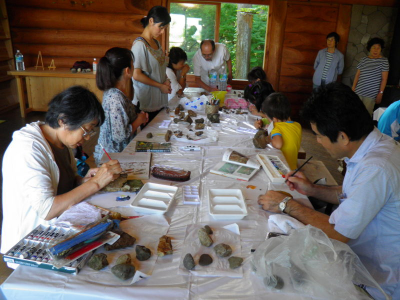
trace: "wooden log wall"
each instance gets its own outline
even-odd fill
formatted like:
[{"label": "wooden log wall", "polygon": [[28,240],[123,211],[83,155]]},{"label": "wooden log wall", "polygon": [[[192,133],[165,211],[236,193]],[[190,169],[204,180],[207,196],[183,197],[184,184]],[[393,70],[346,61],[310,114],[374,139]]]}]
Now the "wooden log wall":
[{"label": "wooden log wall", "polygon": [[117,0],[112,1],[108,0],[77,0],[73,1],[61,0],[44,1],[40,0],[7,0],[7,5],[14,50],[18,49],[23,53],[26,67],[35,66],[39,50],[42,54],[45,67],[49,65],[53,58],[57,67],[71,67],[75,61],[84,60],[92,63],[93,58],[101,58],[110,47],[118,47],[131,48],[133,40],[140,35],[143,29],[140,20],[143,16],[147,15],[148,10],[155,5],[165,5],[165,0],[146,0],[141,1]]},{"label": "wooden log wall", "polygon": [[326,48],[326,35],[334,30],[341,36],[341,40],[337,48],[344,54],[347,45],[348,35],[350,27],[351,13],[351,5],[315,3],[304,3],[284,1],[274,1],[271,8],[271,15],[272,29],[270,32],[267,49],[269,53],[267,60],[267,75],[273,86],[279,91],[284,93],[290,100],[292,107],[292,114],[293,118],[298,119],[299,112],[303,104],[311,94],[312,90],[312,79],[314,72],[313,65],[318,52],[321,49]]}]

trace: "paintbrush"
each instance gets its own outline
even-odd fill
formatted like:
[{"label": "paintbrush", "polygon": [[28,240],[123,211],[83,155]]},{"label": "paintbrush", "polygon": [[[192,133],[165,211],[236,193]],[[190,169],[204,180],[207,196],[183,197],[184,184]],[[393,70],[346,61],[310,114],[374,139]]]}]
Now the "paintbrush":
[{"label": "paintbrush", "polygon": [[109,159],[110,160],[112,160],[110,156],[102,145],[103,144],[99,143],[100,146],[106,155]]},{"label": "paintbrush", "polygon": [[[310,158],[308,159],[299,167],[294,171],[295,172],[288,177],[292,177],[302,168],[302,167],[310,161],[313,156],[310,156],[312,157],[308,157]],[[288,180],[288,178],[285,180],[285,184]]]}]

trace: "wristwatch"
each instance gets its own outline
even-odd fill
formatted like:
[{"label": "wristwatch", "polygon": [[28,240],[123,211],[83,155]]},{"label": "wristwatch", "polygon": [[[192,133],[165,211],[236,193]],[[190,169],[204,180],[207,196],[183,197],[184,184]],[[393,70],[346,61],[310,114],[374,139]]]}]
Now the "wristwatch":
[{"label": "wristwatch", "polygon": [[287,203],[288,201],[292,199],[292,197],[287,197],[283,199],[281,203],[280,201],[279,207],[282,213],[286,213],[283,211],[286,209]]},{"label": "wristwatch", "polygon": [[380,94],[383,94],[385,92],[383,91],[379,91]]}]

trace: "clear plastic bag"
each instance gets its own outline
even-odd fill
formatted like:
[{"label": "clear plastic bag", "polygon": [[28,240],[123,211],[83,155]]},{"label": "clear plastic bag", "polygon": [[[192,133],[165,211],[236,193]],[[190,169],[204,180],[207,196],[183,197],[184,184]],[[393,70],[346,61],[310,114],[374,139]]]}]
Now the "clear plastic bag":
[{"label": "clear plastic bag", "polygon": [[303,228],[292,231],[289,236],[281,236],[270,238],[261,244],[253,255],[252,264],[254,272],[259,276],[263,277],[264,283],[267,289],[285,293],[292,293],[326,299],[371,299],[365,294],[356,289],[354,285],[363,285],[379,289],[386,299],[391,299],[383,291],[369,273],[356,255],[347,244],[328,238],[323,231],[309,225]]}]

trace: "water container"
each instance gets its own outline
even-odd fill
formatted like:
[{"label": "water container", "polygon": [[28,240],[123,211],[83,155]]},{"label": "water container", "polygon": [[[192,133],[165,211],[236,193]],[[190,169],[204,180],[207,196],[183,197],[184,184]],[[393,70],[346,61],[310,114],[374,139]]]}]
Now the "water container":
[{"label": "water container", "polygon": [[96,74],[97,70],[97,62],[95,57],[92,65],[93,73],[94,74]]},{"label": "water container", "polygon": [[219,90],[222,91],[226,91],[227,87],[227,74],[225,70],[225,66],[222,66],[222,67],[219,73]]},{"label": "water container", "polygon": [[217,84],[218,74],[216,70],[213,69],[209,71],[209,86],[212,88],[217,88]]},{"label": "water container", "polygon": [[21,71],[25,70],[24,61],[22,53],[18,50],[17,51],[15,55],[16,65],[16,69],[17,71]]}]

